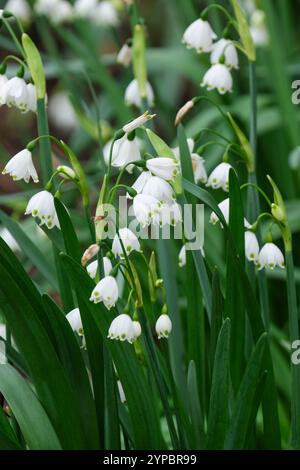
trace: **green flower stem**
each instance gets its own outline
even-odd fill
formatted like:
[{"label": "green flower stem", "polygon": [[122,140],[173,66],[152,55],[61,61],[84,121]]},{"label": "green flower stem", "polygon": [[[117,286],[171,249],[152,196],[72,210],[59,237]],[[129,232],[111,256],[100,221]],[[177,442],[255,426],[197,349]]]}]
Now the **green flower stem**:
[{"label": "green flower stem", "polygon": [[[41,163],[43,182],[45,186],[50,179],[53,171],[51,153],[51,147],[50,143],[49,132],[48,121],[46,111],[45,100],[40,98],[37,102],[37,112],[38,128],[38,132],[40,139],[39,143],[40,147]],[[46,136],[45,138],[41,138],[42,136]]]},{"label": "green flower stem", "polygon": [[16,47],[24,58],[25,58],[25,53],[23,48],[15,33],[13,29],[10,25],[6,18],[2,17],[1,19],[6,27],[12,38],[16,46]]}]

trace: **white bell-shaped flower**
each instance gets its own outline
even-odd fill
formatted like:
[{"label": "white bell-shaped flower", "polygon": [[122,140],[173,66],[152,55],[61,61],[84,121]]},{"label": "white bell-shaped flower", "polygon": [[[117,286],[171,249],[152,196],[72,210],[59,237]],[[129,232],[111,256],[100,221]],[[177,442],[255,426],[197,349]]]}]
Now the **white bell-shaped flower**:
[{"label": "white bell-shaped flower", "polygon": [[[132,80],[126,89],[125,94],[125,101],[128,106],[133,105],[137,107],[137,108],[141,108],[142,102],[138,83],[136,79]],[[146,85],[147,100],[148,106],[152,107],[154,104],[154,93],[152,87],[148,81]]]},{"label": "white bell-shaped flower", "polygon": [[56,227],[60,228],[59,222],[57,216],[54,203],[54,198],[52,194],[47,190],[43,190],[32,196],[27,205],[25,213],[26,215],[30,214],[34,217],[38,217],[40,220],[40,225],[44,224],[50,229],[56,226]]},{"label": "white bell-shaped flower", "polygon": [[132,251],[140,251],[140,244],[138,239],[134,233],[128,228],[124,227],[124,228],[119,229],[119,236],[117,233],[115,236],[112,245],[112,251],[116,257],[124,258],[125,257],[123,249],[121,242],[122,241],[125,251],[128,256]]},{"label": "white bell-shaped flower", "polygon": [[[92,279],[95,279],[96,277],[97,272],[98,268],[98,260],[96,260],[92,262],[86,268],[89,275]],[[109,276],[109,275],[112,270],[112,264],[109,258],[107,257],[103,257],[103,261],[104,275],[105,277]]]},{"label": "white bell-shaped flower", "polygon": [[16,181],[23,179],[27,184],[31,177],[36,184],[39,181],[37,173],[32,160],[32,156],[31,152],[27,149],[23,149],[23,150],[19,152],[13,157],[9,160],[1,174],[9,174],[15,182]]},{"label": "white bell-shaped flower", "polygon": [[[152,176],[150,171],[142,171],[132,186],[132,187],[137,193],[138,194],[142,193],[143,190],[146,184]],[[132,198],[127,192],[127,198],[131,199]]]},{"label": "white bell-shaped flower", "polygon": [[27,86],[27,98],[28,110],[34,112],[36,112],[37,108],[37,97],[36,90],[35,86],[31,83],[30,82]]},{"label": "white bell-shaped flower", "polygon": [[270,39],[269,34],[266,23],[265,12],[259,9],[255,9],[252,14],[250,18],[250,33],[255,46],[262,47],[268,45]]},{"label": "white bell-shaped flower", "polygon": [[[98,0],[76,0],[74,4],[74,12],[76,16],[83,17],[92,18],[93,15],[96,9],[98,4]],[[39,0],[39,4],[45,2],[45,0]],[[46,0],[46,2],[49,2],[49,0]]]},{"label": "white bell-shaped flower", "polygon": [[75,308],[69,312],[66,316],[66,318],[68,321],[73,331],[75,331],[78,335],[82,336],[84,334],[83,329],[79,308]]},{"label": "white bell-shaped flower", "polygon": [[[192,138],[188,138],[187,141],[188,147],[191,154],[194,148],[194,140]],[[176,159],[179,161],[180,161],[180,150],[179,146],[172,149],[172,150]]]},{"label": "white bell-shaped flower", "polygon": [[112,2],[105,0],[97,4],[96,8],[95,9],[92,13],[92,18],[95,23],[99,25],[106,26],[117,26],[119,21],[117,11]]},{"label": "white bell-shaped flower", "polygon": [[186,247],[184,244],[180,250],[178,257],[178,263],[179,267],[184,267],[186,264]]},{"label": "white bell-shaped flower", "polygon": [[207,186],[216,189],[222,188],[224,191],[228,192],[229,188],[229,173],[232,166],[225,162],[223,162],[220,164],[213,170],[208,179]]},{"label": "white bell-shaped flower", "polygon": [[28,103],[28,94],[27,85],[24,79],[19,77],[13,77],[6,83],[5,87],[6,99],[6,103],[9,107],[14,106],[18,108],[23,112],[27,112],[29,108]]},{"label": "white bell-shaped flower", "polygon": [[133,322],[130,316],[126,314],[120,314],[113,320],[109,328],[108,334],[108,338],[123,341],[127,341],[131,344],[135,339],[135,331],[134,327]]},{"label": "white bell-shaped flower", "polygon": [[156,157],[146,161],[146,166],[149,171],[154,175],[164,179],[167,181],[173,181],[179,173],[179,164],[176,160],[169,157]]},{"label": "white bell-shaped flower", "polygon": [[161,178],[157,176],[151,176],[145,184],[143,188],[142,193],[143,194],[149,195],[154,197],[163,203],[172,203],[174,196],[174,192],[172,186],[168,182]]},{"label": "white bell-shaped flower", "polygon": [[29,21],[31,16],[31,12],[30,7],[27,1],[25,0],[9,0],[6,4],[4,9],[14,14],[20,21],[25,23]]},{"label": "white bell-shaped flower", "polygon": [[[229,198],[227,198],[217,205],[222,213],[225,220],[228,225],[229,221],[229,215],[230,203]],[[219,219],[217,215],[213,212],[212,212],[210,216],[210,224],[211,222],[214,226],[218,221],[219,223]],[[250,225],[246,218],[244,218],[244,227],[249,229]]]},{"label": "white bell-shaped flower", "polygon": [[66,0],[60,0],[57,2],[56,0],[55,6],[53,6],[48,14],[49,17],[51,21],[55,24],[59,24],[63,23],[72,19],[74,15],[74,11],[72,7],[68,1]]},{"label": "white bell-shaped flower", "polygon": [[250,261],[257,261],[259,254],[259,244],[256,236],[253,232],[249,231],[245,231],[245,250],[246,258]]},{"label": "white bell-shaped flower", "polygon": [[280,249],[273,243],[266,243],[261,249],[258,257],[257,264],[259,270],[266,268],[273,270],[277,266],[283,269],[285,266],[284,257]]},{"label": "white bell-shaped flower", "polygon": [[117,56],[117,63],[123,65],[124,67],[128,67],[131,63],[132,59],[132,49],[126,42],[121,48],[118,53]]},{"label": "white bell-shaped flower", "polygon": [[139,321],[134,320],[133,323],[134,334],[134,338],[136,339],[141,336],[142,331],[141,326]]},{"label": "white bell-shaped flower", "polygon": [[238,63],[238,56],[237,51],[232,41],[222,38],[214,44],[210,59],[212,64],[214,65],[219,63],[224,56],[224,62],[227,67],[231,70],[232,68],[237,69],[239,68]]},{"label": "white bell-shaped flower", "polygon": [[166,314],[162,314],[158,319],[155,326],[156,332],[158,336],[158,339],[164,338],[168,338],[172,330],[172,323],[170,317]]},{"label": "white bell-shaped flower", "polygon": [[107,309],[114,307],[118,299],[119,294],[118,287],[117,283],[114,277],[110,276],[107,276],[100,280],[93,290],[91,295],[90,300],[95,303],[103,302]]},{"label": "white bell-shaped flower", "polygon": [[201,183],[205,184],[207,181],[207,173],[204,165],[205,161],[202,157],[195,153],[191,154],[193,172],[194,174],[194,179],[196,184],[200,182]]},{"label": "white bell-shaped flower", "polygon": [[[127,164],[141,159],[140,147],[141,143],[138,138],[128,139],[127,135],[124,135],[122,138],[115,141],[112,152],[112,166],[119,168],[123,167]],[[104,155],[104,159],[107,165],[109,164],[110,153],[112,142],[113,141],[109,141],[104,147],[103,151]],[[132,172],[134,165],[129,165],[125,168],[129,173],[133,173]]]},{"label": "white bell-shaped flower", "polygon": [[8,81],[8,79],[5,74],[0,74],[0,106],[6,104],[6,85]]},{"label": "white bell-shaped flower", "polygon": [[167,224],[172,226],[176,226],[180,221],[181,224],[182,220],[182,213],[180,205],[175,201],[174,201],[170,204],[163,204],[162,207],[161,211],[159,215],[159,223],[162,227],[163,226]]},{"label": "white bell-shaped flower", "polygon": [[232,91],[233,82],[231,73],[226,65],[218,63],[219,64],[212,65],[209,69],[205,74],[202,81],[201,86],[206,87],[208,91],[212,90],[217,89],[220,94],[223,95],[227,93]]},{"label": "white bell-shaped flower", "polygon": [[152,196],[147,195],[143,194],[139,194],[134,197],[133,202],[133,211],[136,218],[143,228],[144,227],[150,225],[151,223],[155,224],[159,223],[159,217],[162,207],[160,201]]},{"label": "white bell-shaped flower", "polygon": [[78,119],[75,112],[73,107],[65,91],[58,91],[51,94],[48,107],[49,117],[51,121],[56,128],[66,132],[70,132],[71,131],[78,126]]},{"label": "white bell-shaped flower", "polygon": [[190,24],[184,33],[182,41],[189,48],[195,49],[199,53],[206,52],[210,52],[212,48],[213,44],[213,40],[217,38],[217,35],[216,35],[208,22],[201,19],[199,19]]}]

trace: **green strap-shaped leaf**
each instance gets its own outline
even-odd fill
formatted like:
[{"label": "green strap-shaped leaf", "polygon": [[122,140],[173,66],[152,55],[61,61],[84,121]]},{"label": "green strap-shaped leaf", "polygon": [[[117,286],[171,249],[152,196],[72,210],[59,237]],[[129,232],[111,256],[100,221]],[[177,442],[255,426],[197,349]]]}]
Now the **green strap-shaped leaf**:
[{"label": "green strap-shaped leaf", "polygon": [[[267,335],[265,332],[258,341],[249,361],[239,389],[233,410],[230,424],[226,434],[225,449],[244,449],[245,447],[247,435],[255,423],[256,416],[253,416],[253,405],[257,409],[257,392],[262,387],[260,382],[263,371],[264,357],[267,341]],[[261,399],[261,393],[259,398]]]},{"label": "green strap-shaped leaf", "polygon": [[22,250],[29,259],[30,261],[39,271],[50,284],[53,288],[57,290],[57,281],[56,281],[54,268],[51,264],[48,259],[46,260],[43,254],[36,246],[26,234],[18,223],[14,221],[11,217],[7,216],[4,212],[0,210],[0,220],[4,226],[8,229],[11,234],[15,239]]},{"label": "green strap-shaped leaf", "polygon": [[229,412],[228,407],[229,395],[230,373],[229,369],[230,361],[230,320],[227,318],[221,328],[217,343],[213,370],[211,390],[207,430],[206,449],[219,449],[223,448],[226,431],[228,424],[228,420]]},{"label": "green strap-shaped leaf", "polygon": [[11,365],[0,365],[0,389],[11,409],[19,425],[28,447],[32,450],[60,450],[61,446],[59,440],[49,419],[39,400],[26,382]]},{"label": "green strap-shaped leaf", "polygon": [[61,255],[68,269],[74,283],[80,291],[80,309],[85,311],[87,315],[92,317],[103,337],[104,343],[111,353],[119,377],[124,389],[132,424],[132,428],[135,442],[135,447],[139,449],[158,449],[162,444],[162,440],[160,428],[154,409],[151,394],[145,379],[144,372],[141,367],[131,345],[106,339],[109,326],[113,316],[117,314],[113,308],[108,312],[102,304],[96,305],[89,301],[89,297],[94,285],[93,281],[89,277],[84,269],[67,255]]}]

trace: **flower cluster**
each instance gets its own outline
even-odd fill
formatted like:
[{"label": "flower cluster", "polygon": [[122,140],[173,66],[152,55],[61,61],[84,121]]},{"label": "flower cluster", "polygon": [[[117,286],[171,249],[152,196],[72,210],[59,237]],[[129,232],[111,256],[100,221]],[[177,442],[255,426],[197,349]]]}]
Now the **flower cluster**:
[{"label": "flower cluster", "polygon": [[213,90],[216,89],[221,95],[232,91],[233,81],[231,73],[231,69],[238,69],[238,56],[236,48],[232,41],[224,38],[214,42],[217,38],[217,36],[208,22],[200,18],[192,23],[186,30],[184,33],[182,41],[189,48],[194,49],[199,53],[210,53],[210,58],[211,66],[204,76],[201,85],[209,90]]},{"label": "flower cluster", "polygon": [[31,83],[27,84],[23,78],[17,76],[9,79],[4,74],[0,74],[0,106],[7,104],[8,108],[14,106],[21,110],[21,112],[25,113],[29,111],[36,112],[37,104],[36,90],[34,85]]},{"label": "flower cluster", "polygon": [[[270,242],[267,243],[260,249],[258,240],[255,234],[251,229],[250,223],[244,218],[245,234],[245,255],[249,262],[254,262],[259,270],[266,268],[272,270],[277,266],[283,269],[285,266],[284,257],[281,251],[274,243]],[[229,223],[229,199],[224,199],[218,206],[227,224]],[[213,212],[210,217],[210,221],[214,226],[219,220],[218,216]]]}]

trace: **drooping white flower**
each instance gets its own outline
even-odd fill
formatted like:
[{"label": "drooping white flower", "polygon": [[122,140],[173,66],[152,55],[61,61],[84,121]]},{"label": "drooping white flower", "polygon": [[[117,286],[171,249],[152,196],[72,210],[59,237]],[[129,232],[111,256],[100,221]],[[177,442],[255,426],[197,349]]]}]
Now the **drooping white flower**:
[{"label": "drooping white flower", "polygon": [[219,64],[212,65],[209,69],[205,74],[202,81],[201,86],[207,88],[208,91],[212,90],[217,89],[220,94],[222,95],[232,91],[233,82],[231,74],[226,65],[218,63]]},{"label": "drooping white flower", "polygon": [[130,64],[132,60],[132,49],[127,43],[123,44],[123,45],[118,53],[117,58],[117,62],[125,67],[128,67]]},{"label": "drooping white flower", "polygon": [[285,266],[284,257],[280,249],[273,243],[266,243],[260,251],[258,259],[256,263],[260,271],[263,267],[273,270],[277,266],[283,269]]},{"label": "drooping white flower", "polygon": [[[89,275],[92,279],[95,279],[97,273],[98,267],[98,260],[96,260],[92,262],[86,268]],[[103,261],[104,275],[105,277],[109,276],[109,275],[112,270],[112,264],[109,258],[107,257],[103,257]]]},{"label": "drooping white flower", "polygon": [[150,177],[145,184],[142,190],[142,194],[150,195],[154,197],[163,203],[172,203],[174,196],[174,192],[172,186],[168,182],[161,178],[157,176],[150,176]]},{"label": "drooping white flower", "polygon": [[[137,193],[138,194],[142,193],[143,190],[146,184],[152,176],[150,171],[142,171],[132,186],[132,187]],[[127,197],[131,199],[131,196],[127,194]]]},{"label": "drooping white flower", "polygon": [[222,38],[214,44],[210,59],[212,64],[218,64],[223,56],[224,58],[224,62],[226,66],[230,69],[234,68],[235,69],[239,69],[238,62],[238,56],[237,51],[232,41]]},{"label": "drooping white flower", "polygon": [[33,111],[31,112],[36,112],[37,108],[37,97],[36,90],[35,86],[31,83],[27,84],[27,100],[28,110]]},{"label": "drooping white flower", "polygon": [[8,81],[8,79],[5,74],[0,74],[0,106],[6,104],[6,85]]},{"label": "drooping white flower", "polygon": [[22,112],[26,112],[29,108],[28,103],[28,96],[27,85],[24,79],[19,77],[14,77],[7,81],[5,87],[6,103],[9,107],[14,106],[18,107]]},{"label": "drooping white flower", "polygon": [[205,184],[207,181],[207,174],[206,170],[204,166],[205,161],[202,157],[195,153],[191,154],[193,172],[194,174],[194,179],[196,184],[200,182],[201,183]]},{"label": "drooping white flower", "polygon": [[225,162],[223,162],[220,164],[213,170],[208,179],[207,186],[216,189],[222,188],[224,191],[228,192],[229,190],[229,173],[232,166]]},{"label": "drooping white flower", "polygon": [[72,130],[78,126],[78,120],[75,112],[66,93],[62,91],[59,91],[52,94],[50,98],[48,107],[49,115],[51,121],[55,126],[55,127],[67,132]]},{"label": "drooping white flower", "polygon": [[[118,139],[121,141],[117,147],[116,152],[113,152],[112,166],[119,168],[123,167],[130,162],[134,162],[141,159],[140,148],[140,143],[137,137],[133,139],[128,139],[126,134],[122,139]],[[125,169],[130,173],[132,173],[134,165],[128,165]]]},{"label": "drooping white flower", "polygon": [[94,11],[92,11],[91,15],[91,19],[97,24],[104,26],[115,26],[118,24],[119,20],[117,12],[114,6],[110,1],[104,0],[97,4],[97,5]]},{"label": "drooping white flower", "polygon": [[174,201],[170,204],[166,204],[168,203],[163,204],[159,216],[159,223],[161,226],[168,225],[175,226],[180,222],[182,222],[182,213],[180,205],[175,201]]},{"label": "drooping white flower", "polygon": [[[225,220],[228,225],[229,221],[229,215],[230,203],[229,198],[227,198],[217,205],[222,213]],[[214,226],[218,221],[219,223],[219,219],[217,215],[213,212],[212,212],[210,216],[210,224],[211,222]],[[249,229],[250,225],[246,218],[244,218],[244,227]]]},{"label": "drooping white flower", "polygon": [[31,177],[36,184],[39,181],[37,173],[32,160],[32,156],[31,152],[27,149],[23,149],[23,150],[19,152],[13,157],[9,160],[1,174],[9,174],[12,178],[15,181],[23,179],[27,184]]},{"label": "drooping white flower", "polygon": [[150,225],[151,223],[155,224],[159,223],[159,216],[161,209],[161,204],[158,199],[157,199],[152,196],[147,195],[143,194],[137,194],[133,200],[133,211],[136,218],[143,228],[144,227]]},{"label": "drooping white flower", "polygon": [[179,267],[184,267],[186,264],[186,247],[184,244],[180,250],[178,257],[178,263]]},{"label": "drooping white flower", "polygon": [[139,321],[134,320],[133,323],[134,334],[134,338],[136,339],[141,336],[142,331],[141,326]]},{"label": "drooping white flower", "polygon": [[250,18],[250,33],[252,37],[254,44],[258,47],[262,47],[268,45],[269,41],[269,33],[266,25],[265,14],[263,10],[256,9],[252,14]]},{"label": "drooping white flower", "polygon": [[[176,147],[172,149],[172,150],[176,159],[179,161],[180,161],[180,150],[179,146]],[[194,148],[194,140],[192,138],[188,138],[187,141],[188,147],[191,154]]]},{"label": "drooping white flower", "polygon": [[146,166],[149,171],[154,175],[166,180],[166,181],[170,181],[174,180],[179,173],[179,164],[176,160],[169,157],[156,157],[146,161]]},{"label": "drooping white flower", "polygon": [[21,21],[25,23],[29,21],[31,16],[31,13],[29,5],[27,1],[25,0],[9,0],[6,4],[4,9],[12,13]]},{"label": "drooping white flower", "polygon": [[[133,105],[140,109],[142,102],[138,83],[136,79],[133,79],[127,87],[125,93],[125,101],[128,106]],[[152,87],[148,81],[146,85],[147,102],[150,107],[152,107],[154,103],[154,93]]]},{"label": "drooping white flower", "polygon": [[119,229],[119,236],[117,233],[115,236],[112,245],[112,251],[116,257],[124,258],[125,257],[122,246],[121,241],[122,241],[125,250],[128,256],[132,251],[140,251],[140,244],[138,239],[132,231],[126,227]]},{"label": "drooping white flower", "polygon": [[127,341],[131,343],[135,340],[135,332],[132,319],[129,315],[125,314],[120,314],[113,320],[109,328],[108,334],[107,338],[112,339],[123,341]]},{"label": "drooping white flower", "polygon": [[213,44],[213,40],[217,38],[217,35],[216,35],[208,22],[201,19],[199,19],[190,24],[184,33],[182,41],[189,48],[195,49],[199,53],[206,52],[210,52]]},{"label": "drooping white flower", "polygon": [[96,9],[98,4],[98,0],[76,0],[74,4],[74,11],[77,16],[81,17],[85,17],[92,18],[93,14],[94,13]]},{"label": "drooping white flower", "polygon": [[40,220],[40,225],[44,224],[50,229],[56,226],[60,228],[59,222],[57,216],[54,203],[54,198],[52,194],[47,190],[43,190],[32,196],[28,203],[25,213],[26,215],[30,214],[34,217],[38,217]]},{"label": "drooping white flower", "polygon": [[172,323],[170,317],[166,314],[162,314],[158,319],[155,326],[156,332],[158,336],[158,339],[164,338],[168,338],[172,330]]},{"label": "drooping white flower", "polygon": [[114,307],[118,299],[119,294],[118,290],[118,286],[116,281],[114,277],[110,276],[107,276],[100,280],[93,290],[91,295],[90,300],[95,303],[103,302],[107,309]]},{"label": "drooping white flower", "polygon": [[249,231],[245,231],[245,250],[246,258],[250,261],[255,261],[258,259],[259,253],[259,244],[256,236],[253,232]]},{"label": "drooping white flower", "polygon": [[60,0],[58,1],[56,0],[54,8],[53,6],[48,14],[48,15],[51,21],[56,24],[60,24],[70,20],[73,18],[74,11],[72,7],[68,1],[66,0]]},{"label": "drooping white flower", "polygon": [[123,128],[122,128],[125,133],[130,133],[138,128],[142,126],[147,122],[155,117],[155,114],[150,115],[149,111],[146,111],[146,112],[139,116],[137,118],[123,126]]},{"label": "drooping white flower", "polygon": [[0,230],[0,236],[5,242],[13,252],[17,252],[21,251],[21,250],[17,242],[6,227],[5,227]]},{"label": "drooping white flower", "polygon": [[75,308],[69,312],[66,316],[66,318],[68,321],[73,331],[75,331],[78,335],[82,336],[84,334],[83,329],[79,308]]}]

